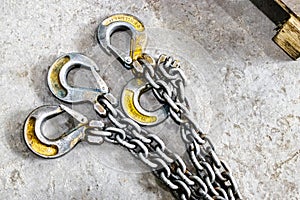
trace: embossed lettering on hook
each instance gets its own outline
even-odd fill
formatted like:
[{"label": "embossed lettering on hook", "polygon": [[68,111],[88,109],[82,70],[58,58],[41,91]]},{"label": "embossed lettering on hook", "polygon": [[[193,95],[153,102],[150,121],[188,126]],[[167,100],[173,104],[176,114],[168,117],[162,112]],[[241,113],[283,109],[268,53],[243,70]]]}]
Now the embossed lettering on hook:
[{"label": "embossed lettering on hook", "polygon": [[[108,54],[112,54],[122,62],[126,68],[131,69],[132,67],[132,63],[140,57],[146,44],[146,36],[144,33],[145,29],[143,23],[139,19],[134,16],[127,14],[116,14],[111,16],[110,16],[102,21],[98,28],[97,34],[97,38],[101,46]],[[129,30],[131,36],[130,47],[130,51],[127,53],[122,52],[111,44],[111,37],[113,33],[120,30],[125,30],[123,29]]]},{"label": "embossed lettering on hook", "polygon": [[127,83],[123,90],[121,98],[121,104],[123,109],[127,116],[134,120],[138,123],[142,125],[155,125],[160,123],[164,121],[168,116],[168,111],[169,107],[167,105],[163,105],[161,106],[157,109],[153,111],[149,111],[143,108],[140,103],[140,98],[147,90],[147,83],[145,79],[141,78],[135,78],[133,79]]}]

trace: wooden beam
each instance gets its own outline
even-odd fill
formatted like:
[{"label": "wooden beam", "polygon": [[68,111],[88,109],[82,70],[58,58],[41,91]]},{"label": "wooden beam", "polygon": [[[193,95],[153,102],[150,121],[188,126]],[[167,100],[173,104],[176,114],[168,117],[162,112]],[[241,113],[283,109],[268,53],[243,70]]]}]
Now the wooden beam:
[{"label": "wooden beam", "polygon": [[273,37],[273,41],[282,49],[293,59],[295,60],[300,57],[300,19],[285,3],[280,0],[250,0],[253,4],[257,6],[264,14],[276,24],[277,28],[276,27],[277,32],[275,36]]}]

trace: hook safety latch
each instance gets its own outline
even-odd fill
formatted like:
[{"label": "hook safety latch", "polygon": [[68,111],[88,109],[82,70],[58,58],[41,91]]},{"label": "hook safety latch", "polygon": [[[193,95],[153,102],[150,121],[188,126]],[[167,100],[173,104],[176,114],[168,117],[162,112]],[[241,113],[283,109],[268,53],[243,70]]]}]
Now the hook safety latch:
[{"label": "hook safety latch", "polygon": [[[109,54],[112,54],[123,63],[126,68],[131,69],[133,62],[143,55],[143,50],[146,44],[146,36],[144,33],[145,29],[143,23],[139,19],[134,16],[127,14],[115,14],[103,20],[101,24],[99,25],[97,33],[97,37],[98,41],[104,50]],[[126,53],[122,52],[111,44],[111,37],[113,33],[122,30],[126,30],[130,31],[131,38],[130,45],[130,52]]]},{"label": "hook safety latch", "polygon": [[[86,131],[93,129],[98,130],[103,129],[104,125],[101,121],[88,121],[87,117],[63,105],[55,106],[51,106],[42,106],[37,108],[30,113],[25,122],[24,129],[24,138],[26,143],[30,150],[40,157],[47,158],[56,158],[61,156],[67,153],[74,148],[76,144],[85,139],[86,139]],[[47,137],[45,135],[42,127],[46,121],[62,113],[65,112],[72,116],[78,123],[75,127],[66,132],[62,134],[56,139],[50,139]]]},{"label": "hook safety latch", "polygon": [[[52,93],[59,99],[66,102],[71,103],[88,102],[92,102],[96,111],[101,115],[105,115],[106,111],[102,105],[98,101],[99,96],[103,96],[105,97],[110,96],[108,87],[105,82],[97,72],[99,68],[94,61],[87,57],[79,53],[67,53],[58,58],[51,66],[49,70],[47,79],[49,88]],[[98,88],[89,88],[77,87],[71,86],[68,82],[68,75],[70,71],[77,67],[83,67],[89,69],[92,73],[98,85]]]}]

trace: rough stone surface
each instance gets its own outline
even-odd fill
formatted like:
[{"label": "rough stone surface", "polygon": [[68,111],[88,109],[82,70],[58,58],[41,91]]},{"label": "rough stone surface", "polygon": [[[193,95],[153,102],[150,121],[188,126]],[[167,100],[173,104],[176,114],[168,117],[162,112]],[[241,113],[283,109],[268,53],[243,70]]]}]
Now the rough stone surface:
[{"label": "rough stone surface", "polygon": [[[240,187],[244,199],[299,199],[300,193],[300,135],[300,61],[293,61],[270,40],[275,33],[273,24],[250,1],[242,0],[225,1],[221,0],[187,1],[155,0],[133,1],[106,1],[87,0],[62,1],[58,0],[40,1],[16,1],[4,0],[0,8],[0,94],[1,98],[0,133],[0,199],[168,199],[172,199],[171,194],[157,182],[153,175],[122,148],[108,144],[100,146],[91,146],[86,143],[80,144],[69,154],[54,160],[41,159],[29,152],[22,138],[23,122],[30,111],[40,105],[61,103],[49,93],[45,80],[48,67],[61,53],[76,51],[84,53],[94,59],[101,67],[101,72],[114,94],[118,94],[130,74],[99,48],[94,38],[94,32],[101,19],[116,12],[124,12],[138,16],[149,30],[149,51],[160,53],[173,53],[186,62],[184,68],[190,79],[191,89],[190,96],[198,102],[197,119],[210,135],[221,158],[229,163]],[[288,0],[288,4],[299,13],[300,3],[296,0]],[[169,135],[162,135],[167,144],[171,144]],[[115,77],[122,77],[118,84],[114,84]]]}]

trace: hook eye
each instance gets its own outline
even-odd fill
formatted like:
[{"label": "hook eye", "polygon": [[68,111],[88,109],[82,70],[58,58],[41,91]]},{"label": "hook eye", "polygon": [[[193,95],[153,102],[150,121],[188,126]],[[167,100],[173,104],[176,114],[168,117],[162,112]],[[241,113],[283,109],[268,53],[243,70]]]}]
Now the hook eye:
[{"label": "hook eye", "polygon": [[[48,72],[48,78],[47,76],[48,85],[51,91],[57,98],[66,102],[73,103],[87,101],[95,102],[98,96],[104,94],[108,93],[108,88],[106,84],[97,72],[99,69],[97,65],[89,58],[81,54],[77,53],[69,53],[60,57],[53,63]],[[89,88],[78,88],[70,86],[67,81],[67,77],[69,73],[73,68],[78,67],[82,67],[80,66],[90,69],[100,88],[95,89]]]},{"label": "hook eye", "polygon": [[135,78],[133,79],[127,83],[123,90],[121,98],[122,107],[125,113],[125,114],[138,123],[142,125],[155,125],[160,123],[164,121],[168,116],[168,111],[169,107],[167,105],[163,105],[161,106],[157,109],[153,111],[148,111],[143,108],[140,103],[140,97],[148,90],[147,87],[147,83],[148,83],[145,79],[141,78]]},{"label": "hook eye", "polygon": [[[58,106],[42,106],[37,108],[30,113],[25,122],[24,129],[24,138],[27,145],[31,151],[35,153],[35,154],[44,158],[55,158],[63,155],[70,151],[72,148],[84,138],[86,127],[85,125],[88,123],[88,119],[84,116],[77,112],[65,106],[62,105]],[[42,127],[47,120],[56,116],[64,112],[66,112],[79,122],[78,125],[67,132],[62,134],[58,139],[49,139],[43,134]]]},{"label": "hook eye", "polygon": [[[102,21],[98,28],[97,34],[97,38],[99,43],[104,50],[109,54],[113,54],[127,69],[132,69],[132,63],[138,59],[142,54],[144,48],[146,44],[146,36],[144,33],[144,28],[145,30],[143,23],[139,19],[132,15],[126,14],[117,14],[110,16]],[[129,30],[131,35],[130,48],[130,52],[126,54],[126,53],[122,52],[116,48],[111,44],[111,37],[113,33],[120,30],[125,30],[123,29]]]}]

